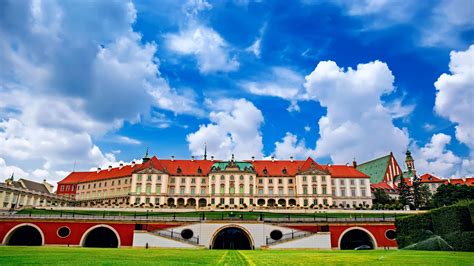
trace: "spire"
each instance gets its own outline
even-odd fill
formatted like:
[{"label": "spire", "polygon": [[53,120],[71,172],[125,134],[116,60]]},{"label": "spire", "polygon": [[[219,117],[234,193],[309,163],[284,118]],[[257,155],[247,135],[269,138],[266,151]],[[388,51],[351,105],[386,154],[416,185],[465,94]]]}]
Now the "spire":
[{"label": "spire", "polygon": [[141,163],[145,163],[150,160],[149,155],[149,147],[147,145],[145,156],[142,158],[143,162]]},{"label": "spire", "polygon": [[207,160],[207,143],[205,143],[204,156],[204,160]]},{"label": "spire", "polygon": [[233,163],[234,159],[234,154],[232,154],[231,162],[232,161]]}]

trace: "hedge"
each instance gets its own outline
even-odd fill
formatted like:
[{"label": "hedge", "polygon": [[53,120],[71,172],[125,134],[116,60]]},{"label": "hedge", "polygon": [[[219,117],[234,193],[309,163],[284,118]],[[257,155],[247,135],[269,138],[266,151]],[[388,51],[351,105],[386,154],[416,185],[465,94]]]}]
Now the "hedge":
[{"label": "hedge", "polygon": [[474,251],[474,231],[468,231],[466,232],[455,232],[447,235],[442,238],[455,250],[460,251]]},{"label": "hedge", "polygon": [[395,225],[397,229],[397,236],[396,238],[399,248],[404,248],[410,245],[420,242],[429,238],[433,236],[433,227],[431,215],[430,213],[425,213],[416,215],[397,218],[395,222]]},{"label": "hedge", "polygon": [[434,232],[437,235],[444,236],[457,231],[468,231],[472,230],[471,217],[468,206],[456,205],[445,207],[436,209],[431,211],[431,215],[433,224]]}]

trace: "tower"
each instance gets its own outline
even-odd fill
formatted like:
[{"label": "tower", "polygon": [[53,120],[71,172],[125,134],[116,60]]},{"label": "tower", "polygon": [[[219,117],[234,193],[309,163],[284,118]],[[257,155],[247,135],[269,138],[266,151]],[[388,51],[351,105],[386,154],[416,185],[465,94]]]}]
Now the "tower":
[{"label": "tower", "polygon": [[205,146],[203,159],[206,160],[207,160],[207,143],[205,143]]},{"label": "tower", "polygon": [[407,149],[406,153],[405,164],[407,171],[407,172],[413,176],[416,176],[416,170],[413,157],[411,156],[411,152]]},{"label": "tower", "polygon": [[147,146],[146,152],[144,157],[142,159],[142,163],[145,163],[150,160],[149,155],[149,147]]}]

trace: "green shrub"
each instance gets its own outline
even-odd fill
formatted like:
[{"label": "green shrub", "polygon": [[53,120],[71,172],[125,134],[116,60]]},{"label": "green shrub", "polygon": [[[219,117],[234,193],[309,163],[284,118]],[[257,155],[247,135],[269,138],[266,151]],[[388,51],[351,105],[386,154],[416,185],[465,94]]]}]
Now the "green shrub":
[{"label": "green shrub", "polygon": [[426,213],[422,214],[410,216],[400,217],[396,217],[395,225],[397,229],[397,238],[396,238],[399,248],[404,248],[410,245],[420,242],[429,238],[433,236],[433,229],[432,218],[430,213]]},{"label": "green shrub", "polygon": [[449,234],[442,238],[455,250],[460,251],[474,251],[474,231],[469,231],[467,232],[456,232]]},{"label": "green shrub", "polygon": [[431,213],[433,223],[434,233],[441,236],[444,236],[453,232],[459,231],[461,232],[466,231],[470,231],[472,226],[471,221],[471,216],[469,210],[467,206],[459,205],[454,205],[452,206],[444,207],[433,210]]},{"label": "green shrub", "polygon": [[455,249],[449,244],[444,239],[436,235],[429,238],[406,247],[403,249],[414,250],[428,250],[433,251],[437,250],[444,251],[450,251]]}]

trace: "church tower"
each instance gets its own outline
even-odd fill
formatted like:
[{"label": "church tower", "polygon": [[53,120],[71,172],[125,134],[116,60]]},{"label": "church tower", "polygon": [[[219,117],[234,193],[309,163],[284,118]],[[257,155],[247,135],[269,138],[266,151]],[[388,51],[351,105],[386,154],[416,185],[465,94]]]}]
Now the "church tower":
[{"label": "church tower", "polygon": [[416,176],[416,170],[413,157],[411,156],[411,152],[407,149],[406,153],[405,164],[407,171],[410,175],[410,172],[412,176]]}]

